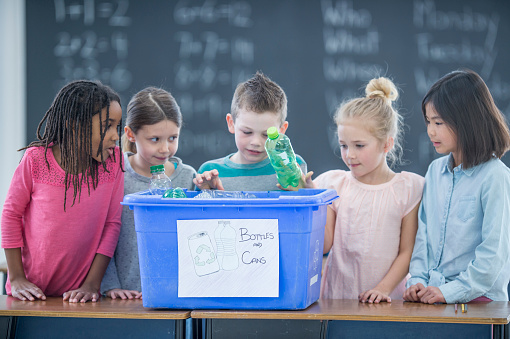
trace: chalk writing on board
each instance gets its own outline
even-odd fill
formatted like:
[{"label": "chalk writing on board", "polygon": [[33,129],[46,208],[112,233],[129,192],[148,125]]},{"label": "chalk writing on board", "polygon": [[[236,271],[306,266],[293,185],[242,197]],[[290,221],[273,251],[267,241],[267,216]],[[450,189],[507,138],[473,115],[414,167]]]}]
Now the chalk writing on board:
[{"label": "chalk writing on board", "polygon": [[[415,36],[417,54],[421,62],[416,64],[414,68],[414,74],[416,90],[420,97],[423,97],[433,83],[445,73],[442,69],[454,70],[448,66],[460,64],[478,71],[487,83],[496,101],[502,104],[507,103],[510,98],[510,85],[501,80],[500,74],[493,69],[498,55],[498,50],[495,45],[500,23],[500,15],[494,11],[485,13],[479,10],[474,10],[468,5],[459,6],[457,10],[444,10],[436,6],[436,2],[432,0],[415,0],[413,4],[413,24],[418,31]],[[424,131],[418,138],[419,148],[419,164],[426,165],[437,155],[432,150],[427,136]],[[506,108],[507,112],[510,106]]]},{"label": "chalk writing on board", "polygon": [[181,132],[179,156],[201,153],[204,160],[225,155],[225,150],[235,148],[234,140],[227,130],[224,117],[230,110],[231,98],[220,94],[226,92],[232,93],[238,83],[246,80],[253,72],[252,67],[255,60],[255,45],[252,39],[246,35],[247,29],[253,26],[251,5],[246,0],[222,4],[207,0],[192,6],[186,1],[178,1],[174,8],[173,17],[178,28],[172,37],[179,57],[174,64],[173,94],[179,102],[186,124],[194,124],[192,132]]},{"label": "chalk writing on board", "polygon": [[246,1],[239,1],[226,4],[217,4],[216,1],[206,0],[201,6],[189,6],[189,1],[179,1],[176,5],[173,18],[177,24],[184,25],[190,25],[198,22],[212,24],[222,20],[227,20],[229,24],[235,27],[240,27],[247,28],[253,26],[253,21],[251,17],[252,6]]},{"label": "chalk writing on board", "polygon": [[[345,99],[357,96],[356,90],[360,81],[365,82],[377,75],[383,74],[384,67],[374,61],[373,57],[378,55],[380,48],[380,35],[378,29],[374,24],[372,14],[367,8],[355,8],[352,1],[343,1],[321,0],[321,8],[323,23],[323,38],[325,55],[323,59],[323,75],[328,85],[325,91],[326,108],[331,117],[339,104]],[[329,144],[334,153],[338,151],[339,147],[335,128],[326,126]],[[340,84],[342,89],[339,93],[337,90]]]},{"label": "chalk writing on board", "polygon": [[[56,23],[68,29],[73,25],[80,29],[82,24],[87,28],[79,34],[72,33],[68,30],[63,30],[56,34],[56,44],[52,50],[59,68],[60,82],[63,84],[76,79],[97,79],[121,92],[127,90],[133,82],[133,78],[127,62],[129,54],[128,49],[129,43],[126,29],[132,22],[127,13],[129,6],[129,0],[121,0],[113,2],[98,2],[94,0],[83,0],[83,3],[61,0],[54,0]],[[104,30],[92,31],[91,25],[104,24],[115,29],[108,35]]]}]

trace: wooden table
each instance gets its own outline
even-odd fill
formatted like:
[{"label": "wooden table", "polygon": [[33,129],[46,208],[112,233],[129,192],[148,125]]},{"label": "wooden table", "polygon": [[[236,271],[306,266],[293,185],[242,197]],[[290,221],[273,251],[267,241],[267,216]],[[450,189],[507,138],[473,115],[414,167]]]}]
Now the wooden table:
[{"label": "wooden table", "polygon": [[71,337],[75,338],[106,337],[136,337],[139,332],[144,338],[161,338],[163,332],[166,337],[185,338],[185,322],[190,316],[190,310],[159,310],[144,308],[141,300],[113,300],[109,298],[102,298],[100,302],[70,303],[59,298],[49,298],[45,301],[22,301],[12,297],[3,295],[0,299],[0,338],[7,338],[14,337],[15,332],[22,333],[21,337]]},{"label": "wooden table", "polygon": [[[416,323],[455,324],[471,324],[484,325],[489,338],[491,334],[491,324],[493,338],[508,338],[508,324],[510,320],[510,302],[475,303],[469,304],[467,313],[462,313],[460,305],[456,314],[453,305],[440,304],[436,305],[428,305],[417,303],[410,303],[395,299],[392,303],[370,304],[360,303],[356,300],[320,300],[305,310],[299,311],[195,310],[191,312],[192,318],[206,319],[205,330],[207,338],[213,339],[217,336],[223,338],[229,338],[228,332],[237,331],[232,337],[239,336],[259,338],[283,337],[296,338],[325,338],[328,331],[328,321],[354,321],[361,329],[358,337],[362,337],[364,333],[369,337],[373,337],[367,326],[375,327],[383,323],[365,323],[369,322],[391,322],[391,333],[377,329],[378,337],[394,337],[398,337],[399,328],[404,324],[419,325]],[[436,338],[440,338],[442,333],[449,337],[447,326],[454,325],[444,325],[437,334],[432,334]],[[463,328],[469,334],[474,327],[456,325],[454,334],[459,334],[458,329]],[[422,325],[421,329],[417,327],[413,329],[416,338],[423,329],[432,328]],[[334,338],[337,334],[330,332],[330,337]],[[243,328],[248,332],[243,334]]]}]

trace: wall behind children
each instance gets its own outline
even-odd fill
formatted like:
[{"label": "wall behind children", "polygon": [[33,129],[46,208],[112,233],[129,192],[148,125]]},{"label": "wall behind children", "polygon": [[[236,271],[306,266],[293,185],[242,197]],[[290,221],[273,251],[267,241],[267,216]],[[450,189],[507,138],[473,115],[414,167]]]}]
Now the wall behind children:
[{"label": "wall behind children", "polygon": [[[22,154],[16,150],[24,146],[26,137],[25,82],[25,75],[24,50],[25,46],[24,31],[24,1],[8,0],[0,0],[0,126],[0,139],[2,163],[0,167],[0,211],[3,205],[12,176]],[[4,250],[0,250],[0,263],[5,261]]]},{"label": "wall behind children", "polygon": [[437,157],[426,134],[420,103],[429,86],[445,73],[463,67],[473,68],[485,79],[499,107],[506,115],[510,115],[510,48],[507,40],[510,35],[510,2],[497,0],[440,1],[436,0],[323,0],[319,1],[271,0],[244,1],[240,0],[149,0],[145,1],[123,0],[26,0],[27,72],[27,142],[34,138],[37,125],[60,87],[71,80],[83,78],[98,79],[111,86],[121,94],[123,109],[134,92],[150,85],[163,87],[173,93],[181,107],[185,121],[177,155],[196,168],[203,162],[235,151],[234,137],[226,130],[225,114],[229,112],[232,95],[236,85],[260,70],[282,86],[288,97],[288,132],[296,152],[304,157],[310,170],[318,174],[330,169],[345,168],[341,160],[332,116],[339,103],[346,99],[361,95],[367,81],[376,76],[389,76],[401,89],[398,106],[405,119],[404,159],[408,162],[397,169],[424,174],[430,161]]}]

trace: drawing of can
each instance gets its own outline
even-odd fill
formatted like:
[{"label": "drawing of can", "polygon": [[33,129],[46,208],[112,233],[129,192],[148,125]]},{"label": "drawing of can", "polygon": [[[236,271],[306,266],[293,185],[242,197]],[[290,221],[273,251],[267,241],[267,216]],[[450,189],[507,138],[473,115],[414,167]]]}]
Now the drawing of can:
[{"label": "drawing of can", "polygon": [[196,274],[199,276],[207,275],[219,271],[219,265],[212,245],[211,240],[207,232],[203,231],[194,234],[188,237],[188,243],[190,251]]}]

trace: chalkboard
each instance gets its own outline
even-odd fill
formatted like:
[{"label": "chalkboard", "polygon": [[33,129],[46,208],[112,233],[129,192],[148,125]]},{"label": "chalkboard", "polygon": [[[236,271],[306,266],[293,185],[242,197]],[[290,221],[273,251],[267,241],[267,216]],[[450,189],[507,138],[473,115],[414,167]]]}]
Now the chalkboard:
[{"label": "chalkboard", "polygon": [[424,174],[430,161],[437,157],[427,136],[419,104],[429,86],[445,73],[463,67],[469,67],[480,73],[487,83],[500,109],[510,117],[510,44],[510,2],[495,0],[440,1],[436,0],[320,0],[259,0],[255,1],[191,0],[104,0],[26,0],[27,65],[27,142],[33,140],[37,125],[59,89],[68,81],[81,78],[99,79],[120,93],[124,110],[133,93],[149,85],[160,86],[170,91],[180,104],[185,122],[177,155],[196,168],[203,162],[235,151],[234,137],[227,132],[226,119],[235,86],[260,70],[282,86],[288,97],[288,133],[296,152],[301,155],[316,174],[332,169],[344,168],[337,145],[336,129],[331,118],[338,104],[347,98],[361,95],[368,80],[379,75],[391,77],[401,90],[398,105],[406,123],[404,159],[408,162],[397,169]]}]

